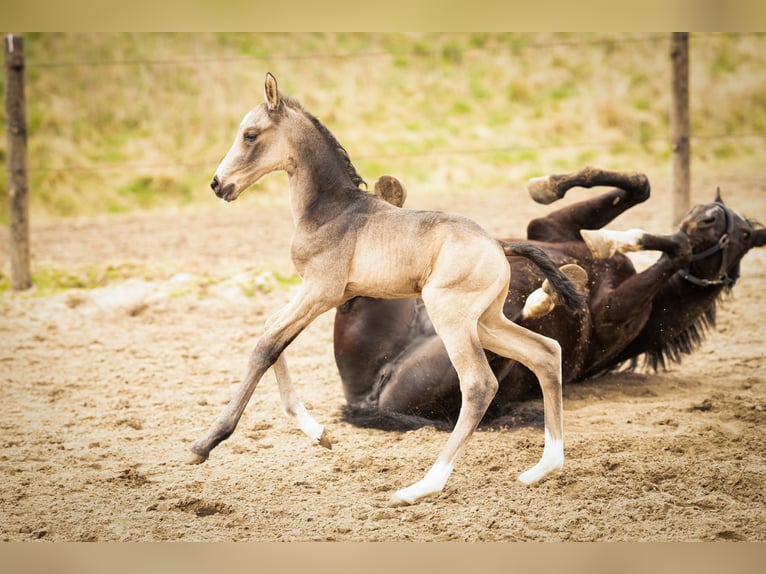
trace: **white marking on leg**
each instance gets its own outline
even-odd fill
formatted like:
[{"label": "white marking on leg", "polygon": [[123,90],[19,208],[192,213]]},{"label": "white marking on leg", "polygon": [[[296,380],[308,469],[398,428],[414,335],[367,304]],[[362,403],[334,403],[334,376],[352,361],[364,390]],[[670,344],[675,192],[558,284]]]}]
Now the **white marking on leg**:
[{"label": "white marking on leg", "polygon": [[[294,416],[300,429],[310,438],[315,442],[320,442],[320,439],[324,431],[324,427],[320,424],[310,415],[302,404],[299,404],[296,408],[296,412]],[[292,416],[286,411],[284,412],[289,416]]]},{"label": "white marking on leg", "polygon": [[564,459],[564,447],[562,439],[553,439],[546,428],[545,433],[544,451],[540,460],[535,466],[521,474],[518,478],[518,480],[528,485],[532,484],[553,473],[559,470],[563,467]]},{"label": "white marking on leg", "polygon": [[437,460],[425,476],[418,482],[408,487],[398,490],[392,497],[393,504],[413,504],[422,498],[440,493],[443,489],[453,469],[453,465]]},{"label": "white marking on leg", "polygon": [[641,250],[639,242],[645,233],[642,229],[633,229],[626,231],[614,231],[605,229],[591,230],[583,229],[579,232],[595,258],[604,259],[611,257],[617,252],[623,253]]},{"label": "white marking on leg", "polygon": [[280,355],[274,365],[274,369],[284,413],[289,417],[295,419],[300,429],[310,438],[316,443],[327,448],[331,448],[331,440],[323,425],[319,424],[308,412],[298,396],[292,382],[284,355]]},{"label": "white marking on leg", "polygon": [[554,309],[555,304],[551,296],[541,287],[532,292],[527,298],[522,313],[522,318],[538,318],[546,315]]}]

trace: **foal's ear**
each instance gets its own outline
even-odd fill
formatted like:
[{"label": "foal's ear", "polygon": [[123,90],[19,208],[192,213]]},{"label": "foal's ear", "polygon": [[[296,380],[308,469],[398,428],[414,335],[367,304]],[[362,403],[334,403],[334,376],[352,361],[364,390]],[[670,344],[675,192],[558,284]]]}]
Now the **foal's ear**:
[{"label": "foal's ear", "polygon": [[265,99],[269,110],[274,110],[278,107],[280,98],[276,79],[269,71],[266,76],[265,85]]},{"label": "foal's ear", "polygon": [[715,202],[723,204],[724,203],[721,197],[720,191],[720,187],[717,187],[716,192]]},{"label": "foal's ear", "polygon": [[759,229],[753,232],[753,246],[757,247],[761,247],[766,245],[766,229]]}]

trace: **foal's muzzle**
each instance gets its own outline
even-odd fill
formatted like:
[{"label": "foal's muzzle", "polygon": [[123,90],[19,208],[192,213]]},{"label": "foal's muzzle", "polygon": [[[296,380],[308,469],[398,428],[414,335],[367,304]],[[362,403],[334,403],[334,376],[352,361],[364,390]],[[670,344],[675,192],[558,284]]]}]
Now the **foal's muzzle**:
[{"label": "foal's muzzle", "polygon": [[236,190],[236,184],[232,182],[226,185],[222,185],[222,182],[216,174],[211,182],[210,186],[216,196],[225,200],[230,201],[236,198],[235,192]]},{"label": "foal's muzzle", "polygon": [[219,198],[222,197],[221,192],[221,188],[220,181],[217,175],[215,176],[214,176],[210,184],[210,187]]}]

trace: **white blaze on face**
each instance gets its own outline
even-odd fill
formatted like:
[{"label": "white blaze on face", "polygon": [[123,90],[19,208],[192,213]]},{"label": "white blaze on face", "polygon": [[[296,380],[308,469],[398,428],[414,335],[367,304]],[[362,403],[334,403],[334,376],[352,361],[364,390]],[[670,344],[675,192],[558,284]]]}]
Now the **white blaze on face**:
[{"label": "white blaze on face", "polygon": [[[215,174],[225,194],[224,199],[231,201],[266,174],[282,168],[286,151],[271,128],[274,126],[264,106],[259,106],[247,113],[240,123],[234,141],[218,167]],[[256,139],[248,139],[252,134]]]},{"label": "white blaze on face", "polygon": [[253,113],[253,111],[248,112],[240,123],[234,141],[223,159],[220,163],[215,172],[215,177],[221,182],[222,188],[230,184],[231,172],[231,168],[238,158],[244,151],[242,148],[243,135],[244,131],[250,123]]}]

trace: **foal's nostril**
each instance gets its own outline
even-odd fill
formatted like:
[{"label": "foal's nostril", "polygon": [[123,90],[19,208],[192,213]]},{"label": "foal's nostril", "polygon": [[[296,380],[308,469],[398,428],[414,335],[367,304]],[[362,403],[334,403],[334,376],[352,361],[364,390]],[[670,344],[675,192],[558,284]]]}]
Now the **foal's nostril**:
[{"label": "foal's nostril", "polygon": [[215,175],[210,184],[211,189],[215,192],[217,192],[220,186],[220,181],[217,176],[216,177]]}]

